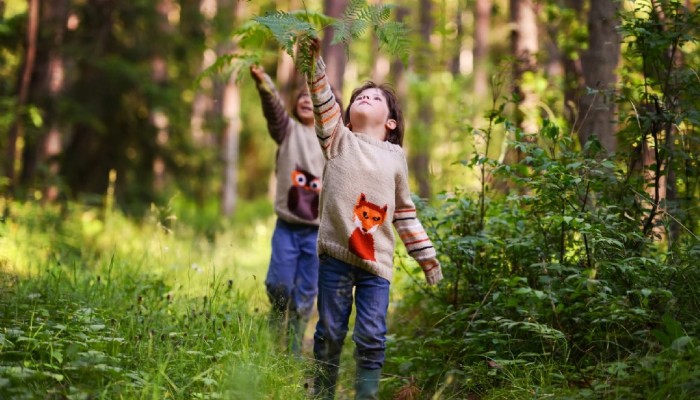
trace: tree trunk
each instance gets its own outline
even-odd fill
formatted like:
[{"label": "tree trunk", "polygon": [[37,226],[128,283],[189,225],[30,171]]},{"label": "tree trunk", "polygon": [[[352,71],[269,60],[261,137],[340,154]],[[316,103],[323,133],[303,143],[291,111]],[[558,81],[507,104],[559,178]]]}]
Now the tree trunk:
[{"label": "tree trunk", "polygon": [[615,152],[617,148],[616,125],[616,112],[617,108],[614,101],[614,93],[617,80],[616,69],[619,63],[621,48],[621,39],[615,28],[619,25],[617,15],[618,3],[608,0],[591,0],[590,9],[588,16],[588,49],[581,54],[582,69],[585,85],[595,92],[582,95],[577,123],[575,127],[581,146],[585,146],[591,135],[596,135],[604,148],[609,152]]},{"label": "tree trunk", "polygon": [[[578,106],[578,99],[585,91],[585,83],[583,79],[583,72],[580,58],[571,58],[567,51],[558,51],[561,60],[564,76],[563,88],[564,86],[564,114],[569,126],[573,130],[580,115],[580,110]],[[582,19],[583,0],[565,0],[566,7],[573,10],[577,20]]]},{"label": "tree trunk", "polygon": [[515,60],[513,82],[513,91],[518,97],[518,107],[516,121],[526,135],[535,134],[538,130],[538,106],[539,98],[531,87],[523,85],[523,78],[526,73],[535,73],[538,69],[536,56],[539,50],[537,16],[536,5],[533,0],[510,0],[511,12],[511,19],[514,26],[511,39],[512,51]]},{"label": "tree trunk", "polygon": [[[37,40],[37,47],[34,72],[30,84],[28,103],[35,105],[42,111],[43,125],[29,132],[25,136],[20,181],[22,186],[27,187],[33,186],[42,188],[43,193],[49,197],[43,200],[53,200],[57,194],[56,183],[59,167],[56,158],[61,150],[61,134],[58,121],[58,108],[57,99],[64,87],[64,61],[62,51],[64,36],[69,10],[69,0],[55,0],[48,2],[43,2],[40,11],[40,22]],[[40,181],[36,181],[37,177],[37,171],[41,171]]]},{"label": "tree trunk", "polygon": [[[430,134],[434,116],[432,104],[432,92],[428,90],[421,90],[418,100],[418,114],[419,122],[418,127],[414,131],[414,146],[411,150],[412,155],[409,160],[415,178],[418,184],[418,195],[423,198],[430,198],[431,192],[429,170],[431,141]],[[416,72],[422,81],[427,82],[430,78],[432,58],[431,36],[434,24],[432,13],[432,0],[420,0],[420,11],[419,20],[420,42],[415,54],[416,66]]]},{"label": "tree trunk", "polygon": [[[164,190],[166,181],[166,165],[162,155],[160,154],[163,148],[167,147],[170,135],[169,123],[169,117],[163,111],[156,109],[151,109],[149,117],[150,122],[156,129],[156,135],[155,152],[152,164],[153,174],[153,189],[155,193],[160,193]],[[168,79],[168,67],[165,55],[156,50],[151,59],[151,74],[153,82],[161,86],[165,85]],[[174,9],[175,4],[170,0],[159,0],[156,6],[157,14],[159,15],[158,26],[159,31],[166,34],[172,35],[174,29],[168,20],[168,16]]]},{"label": "tree trunk", "polygon": [[[406,103],[408,95],[408,84],[405,72],[405,66],[402,61],[397,58],[394,58],[390,66],[390,76],[396,91],[397,98],[401,108],[404,112],[404,116],[406,116],[407,105]],[[409,7],[398,6],[396,13],[396,18],[397,22],[404,22],[410,11]]]},{"label": "tree trunk", "polygon": [[454,40],[455,44],[452,48],[451,58],[449,62],[449,70],[452,75],[455,76],[461,73],[461,66],[462,44],[464,36],[463,7],[464,0],[457,0],[454,20],[456,29],[455,39]]},{"label": "tree trunk", "polygon": [[474,98],[479,99],[486,95],[488,90],[488,62],[490,21],[492,4],[490,0],[476,0],[474,15],[474,45],[473,49],[474,67]]},{"label": "tree trunk", "polygon": [[16,185],[16,177],[17,145],[20,138],[22,138],[24,130],[24,108],[27,104],[31,86],[31,81],[34,70],[37,48],[37,41],[39,21],[39,0],[29,0],[28,10],[27,39],[19,84],[19,89],[15,115],[14,120],[9,129],[8,136],[8,144],[5,165],[5,172],[8,182],[8,193],[12,193]]},{"label": "tree trunk", "polygon": [[[221,192],[221,213],[225,216],[230,216],[235,212],[238,196],[237,186],[238,182],[239,149],[240,139],[241,123],[240,114],[241,106],[240,91],[233,75],[225,84],[223,89],[222,106],[222,115],[225,125],[222,135],[222,158],[224,170]],[[230,0],[222,1],[227,6],[222,9],[232,9],[231,20],[235,21],[238,15],[242,13],[245,6],[245,2],[236,1],[232,8],[230,8]],[[232,44],[228,44],[221,49],[226,53],[230,53]]]},{"label": "tree trunk", "polygon": [[[327,27],[324,32],[324,36],[322,40],[322,53],[326,66],[327,76],[332,87],[340,93],[343,93],[343,79],[347,60],[344,45],[340,43],[333,45],[330,44],[333,38],[333,31],[331,27]],[[329,16],[336,18],[341,18],[343,12],[348,4],[348,0],[324,0],[324,13]]]}]

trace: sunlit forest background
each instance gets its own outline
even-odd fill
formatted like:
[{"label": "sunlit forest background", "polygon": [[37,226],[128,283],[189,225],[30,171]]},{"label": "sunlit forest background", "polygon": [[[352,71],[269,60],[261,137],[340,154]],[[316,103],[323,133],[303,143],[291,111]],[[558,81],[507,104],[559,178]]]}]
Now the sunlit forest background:
[{"label": "sunlit forest background", "polygon": [[[363,16],[352,11],[384,3],[372,0],[0,0],[0,397],[17,399],[170,398],[302,399],[309,395],[310,343],[302,360],[287,357],[265,323],[267,305],[264,284],[275,217],[272,206],[276,145],[268,134],[257,91],[247,67],[262,64],[288,102],[303,83],[290,56],[269,36],[255,36],[255,17],[279,11],[308,19],[318,30],[330,81],[348,101],[352,90],[367,80],[390,83],[399,95],[407,125],[405,145],[416,202],[443,264],[445,279],[436,289],[425,286],[418,267],[399,245],[396,254],[386,366],[382,375],[381,399],[479,399],[562,398],[688,399],[700,397],[700,241],[699,172],[700,127],[700,13],[697,0],[392,0],[389,19],[406,27],[383,37],[371,28],[346,43],[334,43],[332,22]],[[347,338],[338,398],[353,398],[352,342]],[[404,57],[391,53],[387,41],[405,45]]]}]

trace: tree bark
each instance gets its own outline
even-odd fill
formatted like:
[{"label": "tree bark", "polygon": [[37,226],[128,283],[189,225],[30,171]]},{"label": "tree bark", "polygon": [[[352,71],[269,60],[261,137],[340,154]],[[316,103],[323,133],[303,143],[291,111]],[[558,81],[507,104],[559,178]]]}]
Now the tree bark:
[{"label": "tree bark", "polygon": [[[221,213],[225,216],[231,216],[235,211],[238,198],[238,175],[239,153],[241,123],[240,114],[241,106],[240,91],[238,86],[235,81],[235,77],[231,77],[225,84],[223,89],[222,106],[222,116],[224,119],[225,125],[222,135],[222,158],[224,170],[221,192]],[[232,8],[232,11],[231,20],[235,21],[238,15],[242,13],[245,6],[245,2],[236,1]],[[230,52],[230,48],[234,44],[227,44],[222,50]],[[223,3],[231,0],[222,0]],[[225,5],[230,7],[230,2]],[[221,7],[227,9],[231,9],[227,7]]]},{"label": "tree bark", "polygon": [[21,76],[19,80],[19,89],[15,115],[15,119],[10,127],[8,134],[8,144],[5,165],[5,175],[8,181],[8,192],[12,194],[16,185],[16,178],[17,144],[19,139],[23,136],[24,128],[23,120],[25,111],[24,108],[27,104],[31,86],[31,81],[34,70],[37,48],[37,42],[39,19],[39,0],[29,0],[28,13],[27,36]]},{"label": "tree bark", "polygon": [[[582,67],[580,58],[575,59],[570,56],[567,51],[559,51],[558,54],[560,55],[564,76],[563,88],[564,92],[564,115],[572,131],[575,126],[579,115],[578,99],[585,89]],[[565,0],[565,6],[573,10],[577,20],[582,20],[583,0]]]},{"label": "tree bark", "polygon": [[525,134],[535,134],[538,130],[538,106],[539,98],[532,88],[523,85],[523,78],[526,73],[535,73],[538,68],[536,56],[539,50],[537,16],[536,5],[533,0],[510,0],[511,12],[511,17],[514,27],[511,38],[512,51],[515,61],[513,76],[513,92],[519,97],[516,120]]},{"label": "tree bark", "polygon": [[[429,198],[431,194],[431,189],[429,172],[431,139],[430,134],[434,116],[434,111],[432,105],[432,92],[423,89],[418,99],[418,112],[419,123],[413,134],[415,146],[409,159],[410,166],[418,185],[418,195],[423,198]],[[431,36],[434,24],[432,13],[432,0],[420,0],[419,28],[420,40],[415,58],[416,62],[416,72],[422,80],[427,82],[431,72],[432,55]]]},{"label": "tree bark", "polygon": [[[332,27],[327,27],[324,32],[324,36],[322,40],[322,53],[326,66],[327,76],[332,87],[339,93],[343,93],[343,79],[347,60],[345,48],[342,43],[331,45],[333,38],[333,32]],[[343,12],[347,6],[349,0],[324,0],[324,13],[329,16],[336,18],[341,18]]]},{"label": "tree bark", "polygon": [[[58,195],[58,187],[57,183],[60,170],[60,165],[57,159],[62,150],[62,135],[58,112],[58,99],[65,87],[65,62],[63,54],[63,46],[67,21],[69,13],[69,0],[53,0],[43,2],[40,14],[40,28],[37,46],[36,64],[30,92],[30,102],[37,105],[43,112],[43,127],[38,129],[34,138],[25,140],[22,163],[21,183],[25,186],[36,184],[43,192],[43,200],[50,202],[56,199]],[[40,181],[36,183],[37,171],[43,171],[38,177]]]},{"label": "tree bark", "polygon": [[591,0],[590,9],[588,16],[588,30],[589,34],[588,49],[582,53],[581,58],[583,77],[587,87],[595,91],[590,94],[582,94],[577,123],[574,128],[578,135],[581,146],[584,147],[591,135],[596,135],[604,148],[609,152],[617,151],[616,123],[615,119],[617,108],[613,98],[617,81],[616,69],[619,63],[621,48],[621,39],[616,30],[618,23],[617,11],[619,3],[608,0]]},{"label": "tree bark", "polygon": [[476,0],[474,15],[474,45],[473,49],[474,67],[474,96],[478,99],[486,95],[488,91],[488,68],[489,38],[491,9],[492,5],[490,0]]}]

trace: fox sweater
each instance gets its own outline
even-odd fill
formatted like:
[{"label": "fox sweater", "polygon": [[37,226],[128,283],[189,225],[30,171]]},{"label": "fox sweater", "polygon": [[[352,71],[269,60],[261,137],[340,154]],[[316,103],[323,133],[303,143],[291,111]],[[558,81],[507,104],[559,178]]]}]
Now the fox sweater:
[{"label": "fox sweater", "polygon": [[263,81],[257,84],[262,104],[263,112],[266,118],[269,132],[274,141],[278,144],[276,163],[276,188],[274,208],[277,216],[285,222],[319,226],[319,215],[318,210],[321,187],[321,176],[325,161],[324,157],[319,148],[313,127],[304,125],[290,116],[286,110],[283,102],[270,77],[265,73]]},{"label": "fox sweater", "polygon": [[361,133],[356,133],[344,126],[340,108],[330,88],[323,61],[319,56],[313,76],[306,76],[314,106],[316,135],[324,155],[327,160],[323,175],[324,190],[321,196],[321,217],[318,240],[318,255],[326,254],[391,281],[393,273],[393,258],[395,241],[392,223],[409,253],[420,265],[430,285],[442,279],[442,272],[433,246],[416,214],[416,209],[410,194],[407,163],[403,149],[399,146]]}]

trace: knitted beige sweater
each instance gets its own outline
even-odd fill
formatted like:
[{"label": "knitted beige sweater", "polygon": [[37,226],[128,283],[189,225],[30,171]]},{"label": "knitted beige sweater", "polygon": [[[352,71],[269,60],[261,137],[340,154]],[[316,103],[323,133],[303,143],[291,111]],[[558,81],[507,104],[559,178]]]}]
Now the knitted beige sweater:
[{"label": "knitted beige sweater", "polygon": [[284,221],[291,223],[311,225],[319,225],[319,215],[318,210],[321,187],[321,175],[324,167],[325,159],[318,146],[314,128],[310,126],[306,126],[290,116],[286,110],[283,102],[270,77],[265,73],[263,82],[256,84],[259,92],[270,135],[279,145],[276,162],[276,189],[274,206],[277,216]]},{"label": "knitted beige sweater", "polygon": [[389,142],[377,140],[368,135],[353,132],[344,126],[340,109],[330,89],[323,60],[319,57],[313,77],[307,76],[315,113],[316,131],[320,145],[327,160],[323,176],[324,190],[321,197],[321,220],[318,239],[318,255],[326,254],[389,280],[393,277],[393,257],[395,243],[393,225],[410,254],[421,266],[430,285],[442,279],[442,272],[433,246],[417,216],[410,194],[406,159],[402,148]]}]

